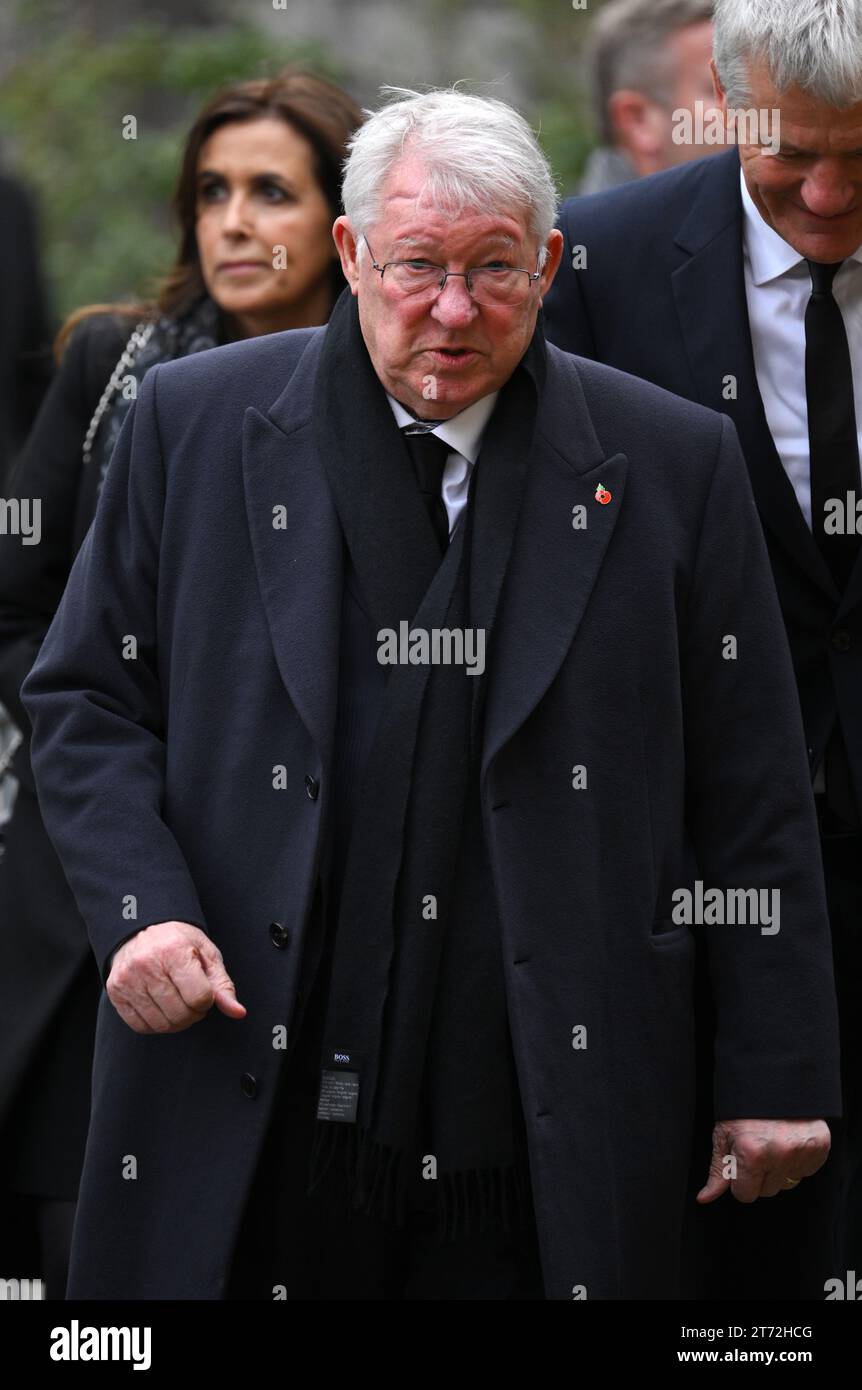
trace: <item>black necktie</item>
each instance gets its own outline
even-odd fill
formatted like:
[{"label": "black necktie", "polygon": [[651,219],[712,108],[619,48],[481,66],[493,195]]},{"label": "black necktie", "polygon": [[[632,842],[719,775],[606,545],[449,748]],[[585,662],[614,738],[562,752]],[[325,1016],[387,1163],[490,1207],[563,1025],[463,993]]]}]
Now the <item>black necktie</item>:
[{"label": "black necktie", "polygon": [[[855,498],[851,509],[845,509],[847,493],[859,494],[860,473],[851,361],[843,318],[832,292],[833,281],[842,262],[827,264],[807,261],[813,285],[805,316],[806,355],[805,362],[810,454],[810,473],[813,534],[841,592],[845,588],[857,554],[858,539],[855,533]],[[831,499],[839,500],[847,534],[830,534],[825,530],[826,504]]]},{"label": "black necktie", "polygon": [[[813,286],[805,317],[806,353],[805,361],[810,453],[810,473],[813,534],[840,591],[844,591],[855,561],[858,545],[855,529],[855,501],[849,510],[846,506],[847,493],[859,494],[860,472],[851,362],[843,318],[832,292],[833,282],[842,262],[827,264],[807,261]],[[858,830],[858,814],[841,726],[836,722],[825,748],[825,777],[827,805],[840,824]],[[826,505],[830,498],[842,503],[838,516],[844,515],[846,534],[828,534],[825,529]]]},{"label": "black necktie", "polygon": [[442,554],[449,544],[449,526],[447,510],[442,497],[442,483],[445,464],[451,447],[431,432],[408,432],[412,427],[406,426],[402,431],[414,468],[421,492]]}]

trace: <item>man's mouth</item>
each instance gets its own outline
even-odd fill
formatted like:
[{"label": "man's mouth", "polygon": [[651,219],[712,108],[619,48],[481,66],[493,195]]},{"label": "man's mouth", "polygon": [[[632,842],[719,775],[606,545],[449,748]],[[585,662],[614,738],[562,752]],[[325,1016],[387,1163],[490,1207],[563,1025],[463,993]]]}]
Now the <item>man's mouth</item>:
[{"label": "man's mouth", "polygon": [[456,365],[462,365],[477,358],[479,354],[476,350],[468,347],[437,347],[426,350],[438,363]]}]

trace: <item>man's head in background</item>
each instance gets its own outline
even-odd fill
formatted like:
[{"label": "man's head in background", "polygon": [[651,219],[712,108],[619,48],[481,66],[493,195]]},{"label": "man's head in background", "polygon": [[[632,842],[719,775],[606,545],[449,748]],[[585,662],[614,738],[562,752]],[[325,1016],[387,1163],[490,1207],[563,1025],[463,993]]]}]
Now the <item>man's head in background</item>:
[{"label": "man's head in background", "polygon": [[594,114],[603,147],[615,151],[631,168],[630,178],[646,175],[716,151],[721,147],[675,143],[673,113],[682,110],[694,112],[701,101],[706,118],[715,105],[710,69],[712,50],[711,0],[612,0],[600,10],[592,27],[585,55],[590,74]]},{"label": "man's head in background", "polygon": [[[759,144],[739,139],[739,153],[748,190],[762,218],[801,255],[813,261],[835,263],[853,254],[862,244],[862,0],[717,0],[715,11],[715,80],[717,101],[722,107],[768,113]],[[775,130],[780,136],[777,151],[770,135]]]}]

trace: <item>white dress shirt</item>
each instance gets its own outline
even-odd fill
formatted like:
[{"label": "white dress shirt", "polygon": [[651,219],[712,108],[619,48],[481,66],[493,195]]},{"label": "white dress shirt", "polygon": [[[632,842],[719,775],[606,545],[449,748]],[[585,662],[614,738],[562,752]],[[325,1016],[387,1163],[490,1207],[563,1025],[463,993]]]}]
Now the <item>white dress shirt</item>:
[{"label": "white dress shirt", "polygon": [[[430,431],[449,445],[451,451],[445,462],[442,483],[442,494],[449,521],[450,537],[466,504],[470,477],[479,453],[483,433],[497,400],[499,391],[482,398],[449,419],[442,422]],[[416,419],[393,397],[387,392],[387,397],[399,428],[416,423]],[[429,401],[429,413],[433,411],[433,401]]]},{"label": "white dress shirt", "polygon": [[[741,189],[744,212],[743,237],[745,287],[756,376],[770,432],[809,529],[812,525],[807,402],[805,380],[805,311],[811,292],[811,278],[805,259],[763,220],[751,197],[741,169]],[[853,376],[856,419],[862,458],[862,246],[842,265],[833,282],[833,295],[841,310],[847,335]]]}]

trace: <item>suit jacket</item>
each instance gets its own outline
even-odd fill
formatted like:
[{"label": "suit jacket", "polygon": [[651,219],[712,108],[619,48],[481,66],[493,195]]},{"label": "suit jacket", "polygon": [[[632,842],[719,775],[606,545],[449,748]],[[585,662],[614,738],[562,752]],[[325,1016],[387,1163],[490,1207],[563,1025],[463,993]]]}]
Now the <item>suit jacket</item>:
[{"label": "suit jacket", "polygon": [[[792,673],[761,532],[733,428],[725,419],[621,374],[551,349],[534,450],[492,652],[480,777],[483,821],[498,900],[510,1027],[526,1126],[547,1297],[674,1297],[694,1101],[694,969],[698,941],[709,955],[716,1006],[716,1106],[719,1116],[835,1114],[840,1104],[834,988],[815,821]],[[279,1064],[272,1029],[292,1020],[315,885],[329,829],[344,542],[315,443],[310,402],[325,328],[270,335],[151,369],[120,435],[95,519],[23,696],[33,723],[33,762],[45,819],[75,890],[101,970],[131,927],[178,918],[201,927],[218,944],[248,1017],[231,1021],[217,1011],[181,1034],[134,1034],[104,995],[98,1016],[91,1124],[70,1274],[70,1297],[219,1298],[270,1115]],[[695,928],[671,920],[671,892],[698,877],[713,885],[780,889],[781,932],[764,936],[758,926]],[[272,921],[287,934],[288,948],[273,952]],[[737,639],[738,659],[724,659],[728,633]]]},{"label": "suit jacket", "polygon": [[[743,275],[743,211],[739,183],[739,158],[735,148],[721,155],[707,158],[587,199],[570,199],[563,206],[560,223],[566,243],[560,270],[545,303],[547,337],[566,350],[602,361],[729,415],[738,431],[765,534],[796,673],[811,774],[819,767],[836,718],[840,718],[855,795],[862,806],[862,554],[841,597],[803,516],[769,430],[756,379]],[[571,257],[575,247],[585,247],[587,266],[574,270]]]}]

